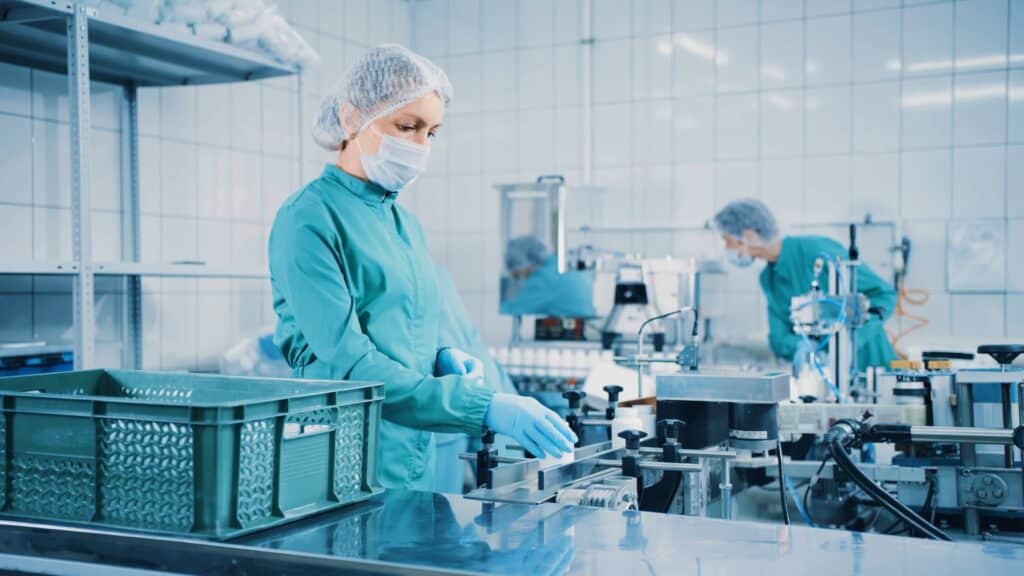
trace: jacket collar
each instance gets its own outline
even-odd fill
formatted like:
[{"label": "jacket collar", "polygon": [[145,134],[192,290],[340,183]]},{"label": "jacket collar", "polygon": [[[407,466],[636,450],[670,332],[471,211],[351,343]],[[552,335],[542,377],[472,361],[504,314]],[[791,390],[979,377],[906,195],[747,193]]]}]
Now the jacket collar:
[{"label": "jacket collar", "polygon": [[783,271],[787,271],[792,269],[798,256],[796,253],[796,247],[791,238],[787,236],[782,239],[779,256],[776,261],[770,265],[774,272],[778,274]]},{"label": "jacket collar", "polygon": [[369,204],[393,203],[397,196],[398,192],[390,192],[375,183],[362,180],[346,172],[335,164],[329,163],[325,165],[322,177],[340,185],[360,199]]}]

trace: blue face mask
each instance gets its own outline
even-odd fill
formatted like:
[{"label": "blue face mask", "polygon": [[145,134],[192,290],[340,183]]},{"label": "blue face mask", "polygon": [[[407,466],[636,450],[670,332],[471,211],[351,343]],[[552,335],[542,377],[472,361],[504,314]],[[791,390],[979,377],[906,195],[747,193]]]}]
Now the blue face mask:
[{"label": "blue face mask", "polygon": [[746,268],[752,266],[754,259],[749,255],[740,253],[738,249],[726,249],[726,258],[729,263],[739,268]]},{"label": "blue face mask", "polygon": [[397,192],[412,183],[426,168],[428,163],[430,148],[412,143],[377,131],[381,138],[381,144],[376,154],[364,154],[360,145],[360,157],[362,165],[368,179],[372,182],[391,192]]}]

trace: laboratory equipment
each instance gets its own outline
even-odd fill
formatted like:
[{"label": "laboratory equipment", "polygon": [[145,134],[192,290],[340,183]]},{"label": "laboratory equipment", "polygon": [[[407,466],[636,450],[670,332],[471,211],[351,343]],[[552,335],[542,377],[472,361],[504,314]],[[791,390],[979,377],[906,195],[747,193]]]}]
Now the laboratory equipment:
[{"label": "laboratory equipment", "polygon": [[[564,502],[582,502],[587,488],[614,474],[635,478],[639,509],[702,516],[765,518],[764,505],[755,505],[759,486],[777,486],[777,510],[788,511],[793,504],[807,524],[889,532],[904,525],[911,535],[944,539],[952,532],[956,538],[1004,538],[996,532],[1024,532],[1024,472],[1019,456],[1024,447],[1024,432],[1015,398],[1024,388],[1024,370],[1009,365],[1024,346],[979,346],[979,354],[990,354],[1001,366],[997,369],[954,368],[953,362],[971,357],[965,353],[929,351],[924,363],[907,363],[906,367],[872,371],[856,403],[793,402],[789,373],[694,367],[677,355],[670,361],[656,361],[641,351],[618,360],[637,367],[661,366],[649,376],[655,383],[657,420],[654,435],[633,418],[633,407],[622,407],[621,396],[630,386],[607,385],[605,412],[579,411],[580,395],[573,393],[572,421],[582,430],[571,463],[548,464],[507,455],[463,455],[465,459],[485,458],[489,475],[466,497],[496,502],[537,503],[560,499]],[[988,403],[989,395],[997,400],[993,406],[977,406]],[[950,523],[964,528],[951,532]]]},{"label": "laboratory equipment", "polygon": [[[847,259],[843,260],[823,254],[815,257],[810,292],[791,298],[790,317],[794,332],[803,337],[811,345],[801,350],[799,355],[793,359],[797,378],[804,377],[803,371],[820,376],[821,385],[814,396],[824,398],[830,393],[837,402],[849,401],[851,395],[855,396],[863,393],[863,387],[858,374],[857,345],[857,330],[866,324],[872,315],[882,316],[882,311],[871,307],[870,300],[858,291],[859,250],[856,243],[856,226],[851,224],[849,228],[850,240]],[[822,273],[827,273],[828,294],[822,290]],[[818,351],[826,351],[827,362],[819,362]]]},{"label": "laboratory equipment", "polygon": [[[640,328],[647,319],[660,314],[648,292],[648,285],[642,264],[626,262],[620,265],[617,272],[613,306],[605,321],[601,331],[602,348],[612,349],[614,344],[627,345],[634,344]],[[660,322],[650,329],[652,344],[656,351],[661,351],[665,344],[665,331]]]}]

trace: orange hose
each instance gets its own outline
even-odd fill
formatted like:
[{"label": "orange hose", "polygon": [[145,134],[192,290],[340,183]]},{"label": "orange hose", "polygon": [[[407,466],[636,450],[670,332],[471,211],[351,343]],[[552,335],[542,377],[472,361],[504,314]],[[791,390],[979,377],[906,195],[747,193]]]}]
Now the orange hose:
[{"label": "orange hose", "polygon": [[929,318],[911,313],[906,310],[906,306],[921,306],[929,302],[930,294],[924,289],[907,289],[903,278],[899,283],[897,303],[894,315],[897,318],[910,320],[914,324],[896,333],[888,329],[886,331],[897,354],[902,359],[907,359],[907,354],[898,347],[900,341],[912,333],[922,329],[929,324]]}]

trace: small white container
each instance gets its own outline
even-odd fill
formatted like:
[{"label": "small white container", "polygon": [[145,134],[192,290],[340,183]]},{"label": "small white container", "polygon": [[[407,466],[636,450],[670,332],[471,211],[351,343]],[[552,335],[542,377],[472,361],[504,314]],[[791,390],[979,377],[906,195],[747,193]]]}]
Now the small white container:
[{"label": "small white container", "polygon": [[616,408],[616,415],[611,425],[613,448],[625,448],[625,439],[618,437],[619,433],[625,430],[639,430],[647,433],[648,437],[653,437],[655,433],[655,417],[652,406],[640,405],[642,406],[622,407]]}]

